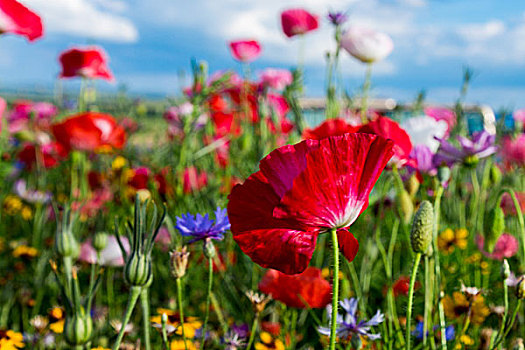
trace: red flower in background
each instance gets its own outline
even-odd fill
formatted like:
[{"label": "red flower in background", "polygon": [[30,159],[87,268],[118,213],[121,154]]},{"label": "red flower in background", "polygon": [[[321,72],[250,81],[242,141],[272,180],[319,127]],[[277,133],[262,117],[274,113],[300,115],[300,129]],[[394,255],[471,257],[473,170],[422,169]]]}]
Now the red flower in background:
[{"label": "red flower in background", "polygon": [[394,145],[393,149],[394,153],[394,161],[400,165],[410,164],[416,167],[417,164],[413,164],[414,160],[409,157],[412,150],[412,143],[409,136],[405,130],[400,127],[398,123],[389,118],[380,116],[375,120],[361,126],[356,132],[362,133],[375,134],[394,141]]},{"label": "red flower in background", "polygon": [[[502,197],[501,203],[500,205],[506,215],[517,215],[516,207],[512,198],[510,194],[506,192],[505,192]],[[516,198],[521,209],[522,213],[525,212],[525,192],[515,192]]]},{"label": "red flower in background", "polygon": [[271,294],[272,298],[280,301],[289,307],[300,308],[323,308],[331,302],[331,294],[332,292],[330,283],[321,277],[321,270],[314,267],[309,267],[303,273],[294,275],[287,275],[275,270],[268,270],[259,283],[259,289],[266,294]]},{"label": "red flower in background", "polygon": [[344,228],[350,226],[367,206],[369,193],[392,155],[393,142],[374,135],[360,134],[346,134],[338,137],[331,137],[320,140],[307,140],[297,144],[284,146],[273,151],[260,162],[260,171],[253,174],[241,185],[236,185],[229,196],[228,211],[233,237],[244,253],[261,266],[275,269],[288,274],[296,274],[305,270],[309,263],[314,250],[318,234],[333,229],[338,229],[339,244],[343,254],[351,262],[358,251],[358,243],[354,236]]},{"label": "red flower in background", "polygon": [[96,151],[108,147],[120,149],[123,148],[126,141],[126,135],[124,130],[111,115],[93,112],[87,112],[72,116],[59,123],[52,126],[53,133],[57,141],[68,150]]},{"label": "red flower in background", "polygon": [[352,126],[343,119],[338,118],[334,119],[328,119],[315,128],[311,129],[305,129],[303,133],[303,139],[315,139],[317,140],[331,136],[338,136],[342,135],[346,133],[353,133],[357,131],[360,127]]},{"label": "red flower in background", "polygon": [[39,38],[43,35],[43,28],[41,18],[22,4],[15,0],[2,0],[0,3],[0,34],[5,33],[10,33],[25,36],[29,41],[33,41]]},{"label": "red flower in background", "polygon": [[133,169],[133,176],[129,179],[128,184],[130,186],[137,190],[143,189],[147,189],[148,187],[149,178],[150,174],[150,170],[146,167],[141,167]]},{"label": "red flower in background", "polygon": [[261,51],[261,46],[257,41],[253,40],[242,40],[238,41],[234,41],[229,44],[233,58],[241,62],[250,62],[256,59],[260,55]]},{"label": "red flower in background", "polygon": [[107,65],[108,61],[107,55],[102,48],[94,46],[95,47],[84,48],[73,48],[61,53],[59,60],[62,66],[61,78],[67,78],[80,77],[92,79],[101,79],[111,81],[115,80]]},{"label": "red flower in background", "polygon": [[[63,146],[58,143],[54,142],[49,143],[40,146],[40,150],[42,157],[43,164],[45,168],[52,168],[58,164],[59,160],[67,155],[67,151],[65,150]],[[18,159],[30,170],[31,170],[36,161],[36,150],[35,145],[31,144],[26,144],[18,154]]]},{"label": "red flower in background", "polygon": [[[407,296],[409,292],[410,282],[410,277],[408,276],[400,276],[392,286],[393,290],[394,296],[397,297],[400,295],[404,295]],[[415,290],[419,289],[421,287],[421,283],[417,280],[415,283]]]},{"label": "red flower in background", "polygon": [[203,188],[207,186],[207,173],[203,171],[199,172],[196,168],[192,166],[185,169],[183,175],[183,193],[187,194],[198,191]]},{"label": "red flower in background", "polygon": [[298,8],[296,9],[291,9],[281,12],[281,22],[283,31],[286,36],[290,38],[291,37],[307,33],[316,29],[319,27],[318,17],[303,9]]}]

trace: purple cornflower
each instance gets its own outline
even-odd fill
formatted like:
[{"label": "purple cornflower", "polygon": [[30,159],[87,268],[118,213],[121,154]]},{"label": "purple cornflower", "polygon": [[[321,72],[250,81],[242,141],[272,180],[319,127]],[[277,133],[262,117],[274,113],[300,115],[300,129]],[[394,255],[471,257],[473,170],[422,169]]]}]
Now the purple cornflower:
[{"label": "purple cornflower", "polygon": [[210,219],[208,214],[203,215],[197,214],[194,216],[190,214],[183,214],[179,217],[176,218],[176,228],[178,229],[182,236],[191,237],[193,238],[187,243],[192,243],[201,240],[209,239],[220,240],[224,238],[224,232],[231,228],[227,215],[227,210],[218,207],[215,212],[215,220]]},{"label": "purple cornflower", "polygon": [[[339,303],[341,307],[345,312],[345,316],[338,313],[336,321],[337,325],[336,333],[338,337],[347,339],[353,335],[364,336],[371,340],[375,340],[380,339],[381,335],[372,333],[370,331],[372,326],[376,326],[384,321],[384,315],[378,310],[374,316],[368,321],[363,321],[365,320],[358,321],[356,315],[358,302],[356,298],[351,298],[340,301]],[[318,327],[318,332],[324,335],[330,335],[330,327]],[[331,314],[332,308],[330,304],[326,307],[330,325],[331,322]]]},{"label": "purple cornflower", "polygon": [[330,11],[328,14],[328,19],[333,25],[338,26],[342,25],[344,23],[348,20],[348,16],[345,13],[341,12],[336,12]]},{"label": "purple cornflower", "polygon": [[246,337],[241,336],[241,335],[234,330],[230,330],[224,335],[223,342],[226,350],[235,350],[244,348],[246,344],[245,343]]},{"label": "purple cornflower", "polygon": [[460,144],[460,148],[457,148],[446,140],[437,138],[440,143],[440,147],[434,159],[435,164],[438,166],[444,163],[450,166],[455,163],[461,163],[467,165],[475,165],[481,159],[489,156],[495,153],[499,149],[495,145],[495,135],[492,135],[485,131],[481,131],[473,134],[471,140],[462,136],[458,136],[457,138]]}]

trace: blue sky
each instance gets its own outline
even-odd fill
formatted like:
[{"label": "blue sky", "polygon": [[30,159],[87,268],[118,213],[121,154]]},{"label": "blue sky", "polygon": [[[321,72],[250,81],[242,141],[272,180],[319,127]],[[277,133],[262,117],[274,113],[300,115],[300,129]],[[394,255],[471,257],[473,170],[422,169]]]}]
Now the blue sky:
[{"label": "blue sky", "polygon": [[[105,48],[111,59],[110,66],[117,79],[117,85],[99,84],[102,88],[116,90],[120,82],[136,93],[176,94],[180,87],[178,71],[189,71],[191,58],[209,61],[210,71],[240,67],[232,60],[227,47],[228,40],[243,38],[257,38],[263,45],[263,54],[253,66],[254,73],[266,67],[290,68],[296,64],[299,49],[297,41],[285,38],[280,29],[279,14],[282,9],[299,6],[309,9],[322,17],[321,29],[305,38],[305,54],[307,95],[320,97],[323,93],[325,69],[324,56],[326,50],[333,49],[332,29],[324,18],[329,9],[348,11],[351,23],[363,25],[388,33],[394,39],[395,49],[387,59],[373,67],[373,96],[393,97],[401,101],[411,101],[421,89],[425,89],[430,102],[451,103],[457,98],[464,66],[472,67],[476,73],[468,100],[477,103],[488,103],[495,107],[525,108],[525,6],[522,0],[293,0],[192,0],[20,0],[43,17],[47,36],[33,44],[13,35],[0,38],[0,87],[53,87],[59,68],[57,60],[59,52],[75,45],[96,44]],[[344,84],[351,92],[357,90],[362,83],[365,67],[345,54],[341,64]],[[73,82],[67,82],[66,86],[75,86]]]}]

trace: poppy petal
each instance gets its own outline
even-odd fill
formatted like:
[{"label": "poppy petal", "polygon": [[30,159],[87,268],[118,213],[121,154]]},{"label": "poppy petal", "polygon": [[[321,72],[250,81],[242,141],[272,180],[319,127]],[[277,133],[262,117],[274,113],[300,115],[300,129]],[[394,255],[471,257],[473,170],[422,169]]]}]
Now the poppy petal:
[{"label": "poppy petal", "polygon": [[352,262],[357,254],[359,247],[359,243],[352,233],[345,229],[341,229],[337,231],[338,242],[339,248],[341,252],[349,262]]}]

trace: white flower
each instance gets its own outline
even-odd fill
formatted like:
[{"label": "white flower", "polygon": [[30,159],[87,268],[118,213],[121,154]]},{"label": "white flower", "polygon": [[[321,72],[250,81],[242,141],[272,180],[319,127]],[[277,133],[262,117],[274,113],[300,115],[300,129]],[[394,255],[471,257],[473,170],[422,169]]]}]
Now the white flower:
[{"label": "white flower", "polygon": [[373,63],[381,60],[388,56],[392,51],[394,47],[393,41],[387,34],[379,32],[363,27],[353,26],[343,33],[341,40],[341,47],[343,48],[353,56],[364,63]]},{"label": "white flower", "polygon": [[442,139],[444,137],[447,131],[448,127],[446,122],[442,120],[438,121],[426,115],[414,117],[405,120],[401,123],[401,127],[409,134],[413,146],[423,145],[428,147],[434,154],[439,147],[440,143],[435,137]]}]

